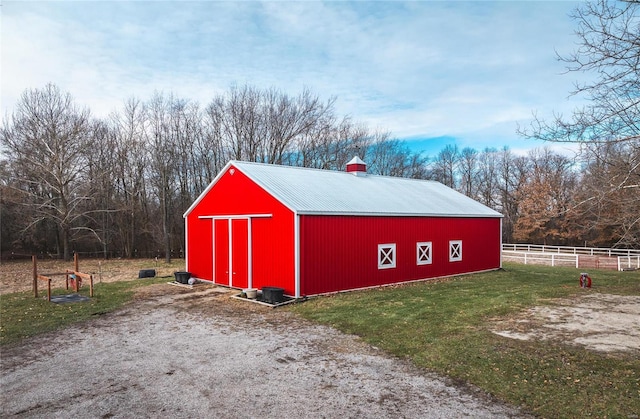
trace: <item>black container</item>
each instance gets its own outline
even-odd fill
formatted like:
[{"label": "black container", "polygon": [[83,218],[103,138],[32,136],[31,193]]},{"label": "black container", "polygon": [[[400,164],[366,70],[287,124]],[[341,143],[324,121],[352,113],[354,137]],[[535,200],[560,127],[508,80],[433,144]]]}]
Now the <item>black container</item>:
[{"label": "black container", "polygon": [[144,269],[139,271],[139,275],[138,278],[151,278],[156,276],[156,272],[155,269]]},{"label": "black container", "polygon": [[190,272],[178,271],[179,272],[174,272],[176,282],[183,284],[188,284],[188,280],[192,277]]},{"label": "black container", "polygon": [[272,304],[276,304],[280,303],[284,301],[284,289],[277,287],[262,287],[262,297],[263,301]]}]

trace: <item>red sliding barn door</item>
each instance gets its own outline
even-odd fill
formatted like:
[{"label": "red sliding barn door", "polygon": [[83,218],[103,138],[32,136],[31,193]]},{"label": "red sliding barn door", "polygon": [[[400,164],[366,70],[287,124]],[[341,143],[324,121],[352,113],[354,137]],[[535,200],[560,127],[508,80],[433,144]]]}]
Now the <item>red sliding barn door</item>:
[{"label": "red sliding barn door", "polygon": [[229,220],[223,219],[216,219],[214,222],[214,256],[213,260],[214,268],[213,270],[215,275],[214,282],[223,285],[229,285]]},{"label": "red sliding barn door", "polygon": [[213,270],[215,274],[215,283],[236,288],[248,288],[249,266],[249,235],[248,219],[214,219],[214,247]]},{"label": "red sliding barn door", "polygon": [[248,282],[248,219],[236,219],[231,220],[232,230],[231,250],[232,274],[232,283],[229,285],[236,288],[248,288]]}]

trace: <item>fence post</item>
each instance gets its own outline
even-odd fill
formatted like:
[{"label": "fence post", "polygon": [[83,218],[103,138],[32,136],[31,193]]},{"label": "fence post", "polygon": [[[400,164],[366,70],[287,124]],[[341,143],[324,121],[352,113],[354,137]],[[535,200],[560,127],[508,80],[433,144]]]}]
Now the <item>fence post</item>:
[{"label": "fence post", "polygon": [[622,271],[621,264],[621,256],[619,256],[617,257],[618,271]]},{"label": "fence post", "polygon": [[577,254],[575,255],[576,257],[576,266],[574,267],[579,268],[579,257],[581,257]]},{"label": "fence post", "polygon": [[554,262],[555,264],[555,255],[553,254],[551,254],[551,266],[553,267],[555,266]]},{"label": "fence post", "polygon": [[38,298],[37,280],[37,260],[35,255],[32,255],[33,273],[33,284],[34,298]]}]

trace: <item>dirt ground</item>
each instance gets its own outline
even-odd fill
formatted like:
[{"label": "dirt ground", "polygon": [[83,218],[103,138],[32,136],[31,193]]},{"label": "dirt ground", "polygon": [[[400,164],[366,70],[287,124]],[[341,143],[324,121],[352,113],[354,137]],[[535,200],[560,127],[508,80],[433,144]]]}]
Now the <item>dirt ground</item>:
[{"label": "dirt ground", "polygon": [[163,284],[150,287],[131,304],[121,310],[64,330],[30,339],[18,345],[2,349],[0,417],[154,417],[295,418],[304,417],[327,418],[402,417],[407,418],[524,417],[517,409],[496,402],[480,391],[455,385],[446,379],[418,369],[407,362],[390,357],[353,336],[343,334],[331,328],[309,323],[290,313],[231,299],[228,290],[206,286],[191,290]]},{"label": "dirt ground", "polygon": [[499,320],[493,328],[495,334],[510,338],[524,340],[559,340],[571,344],[583,346],[591,350],[603,352],[640,352],[640,296],[626,296],[594,293],[579,296],[572,299],[560,299],[551,301],[549,306],[537,306],[507,320]]},{"label": "dirt ground", "polygon": [[[79,259],[79,271],[94,275],[94,283],[111,282],[136,279],[140,269],[155,269],[158,276],[172,276],[175,271],[184,270],[184,259],[174,259],[171,264],[165,264],[163,260],[147,259],[112,259],[108,260],[96,259]],[[32,290],[33,267],[31,259],[27,260],[15,260],[3,261],[0,265],[0,295],[16,292]],[[59,273],[74,269],[73,261],[67,262],[55,259],[37,260],[38,274]],[[64,287],[65,275],[52,277],[52,287]]]}]

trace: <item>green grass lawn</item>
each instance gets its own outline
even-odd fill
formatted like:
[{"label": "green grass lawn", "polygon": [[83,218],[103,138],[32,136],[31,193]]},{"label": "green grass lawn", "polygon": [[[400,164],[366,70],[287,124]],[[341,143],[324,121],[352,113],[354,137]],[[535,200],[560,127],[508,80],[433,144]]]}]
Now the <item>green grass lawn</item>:
[{"label": "green grass lawn", "polygon": [[[40,298],[35,299],[32,292],[26,292],[14,293],[0,296],[0,345],[13,343],[30,336],[55,330],[69,324],[89,319],[94,316],[115,310],[130,301],[137,288],[157,283],[167,282],[170,277],[159,277],[153,278],[107,283],[100,283],[95,285],[93,298],[87,302],[68,304],[57,304],[46,301],[46,289],[39,290]],[[61,288],[53,288],[52,295],[68,294],[72,292]],[[89,286],[85,284],[80,291],[81,295],[89,296]]]},{"label": "green grass lawn", "polygon": [[490,319],[505,318],[532,306],[549,304],[551,299],[571,296],[582,293],[601,293],[640,295],[640,272],[590,271],[594,287],[590,290],[580,289],[578,283],[579,271],[575,269],[506,264],[504,271],[457,277],[445,282],[427,282],[319,297],[290,309],[312,320],[331,325],[345,332],[358,335],[368,342],[397,356],[409,359],[417,365],[460,381],[473,384],[501,399],[542,417],[637,417],[640,412],[640,360],[634,355],[624,354],[606,355],[553,341],[520,341],[495,335],[488,326]]}]

